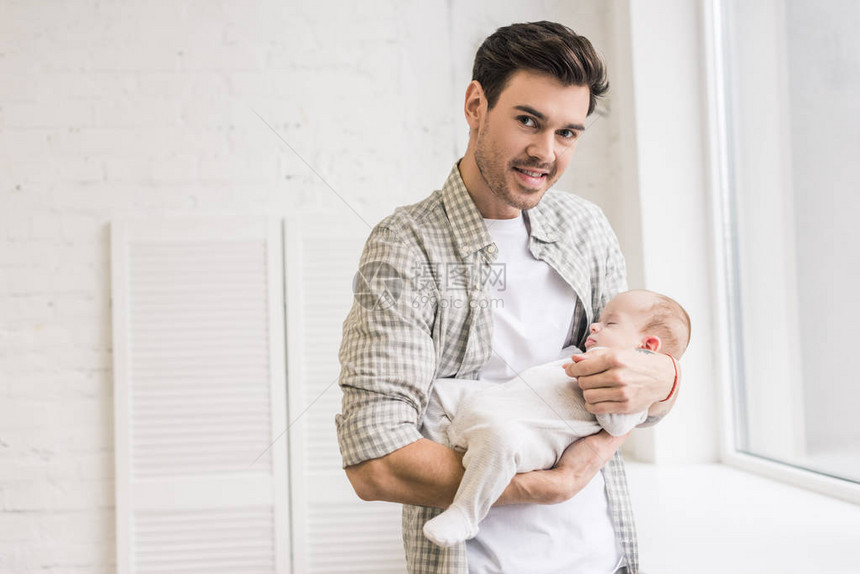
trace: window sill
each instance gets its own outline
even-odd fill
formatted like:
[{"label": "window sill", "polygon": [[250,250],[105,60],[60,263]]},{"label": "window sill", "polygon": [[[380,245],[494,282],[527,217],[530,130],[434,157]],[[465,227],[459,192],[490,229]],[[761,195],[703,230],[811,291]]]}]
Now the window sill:
[{"label": "window sill", "polygon": [[719,464],[675,465],[657,465],[631,462],[626,465],[639,534],[642,574],[688,574],[693,566],[698,574],[731,572],[735,574],[768,572],[834,574],[857,572],[856,548],[860,539],[860,506]]}]

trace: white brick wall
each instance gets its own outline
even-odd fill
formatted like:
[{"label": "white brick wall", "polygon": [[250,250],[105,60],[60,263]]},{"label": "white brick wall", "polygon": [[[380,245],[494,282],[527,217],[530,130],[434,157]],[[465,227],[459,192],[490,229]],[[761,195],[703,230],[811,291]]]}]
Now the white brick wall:
[{"label": "white brick wall", "polygon": [[[461,109],[465,79],[452,71],[452,58],[497,26],[514,20],[556,18],[576,26],[579,13],[597,44],[605,26],[601,1],[561,3],[510,2],[491,6],[493,19],[473,19],[475,9],[460,2],[295,2],[227,0],[170,1],[0,1],[0,572],[94,573],[114,571],[112,399],[108,223],[112,217],[173,214],[275,214],[320,208],[356,217],[257,117],[258,112],[369,222],[374,222],[398,205],[419,200],[441,184],[467,135]],[[589,169],[588,189],[601,183],[601,169]],[[588,157],[605,156],[605,149],[593,149]],[[456,63],[458,72],[470,67],[469,61]]]}]

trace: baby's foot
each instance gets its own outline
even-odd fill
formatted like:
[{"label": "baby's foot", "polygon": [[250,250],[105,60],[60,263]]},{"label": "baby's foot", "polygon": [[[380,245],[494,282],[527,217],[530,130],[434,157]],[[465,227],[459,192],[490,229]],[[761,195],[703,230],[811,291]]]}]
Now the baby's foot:
[{"label": "baby's foot", "polygon": [[478,527],[470,522],[466,514],[460,508],[452,506],[436,517],[424,524],[423,531],[425,536],[430,540],[436,544],[443,547],[449,547],[457,543],[473,538],[478,533]]}]

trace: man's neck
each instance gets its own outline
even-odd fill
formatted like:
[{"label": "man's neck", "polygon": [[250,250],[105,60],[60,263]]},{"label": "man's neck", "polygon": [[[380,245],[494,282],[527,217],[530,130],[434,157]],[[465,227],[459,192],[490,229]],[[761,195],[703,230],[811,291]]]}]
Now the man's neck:
[{"label": "man's neck", "polygon": [[521,211],[499,200],[491,190],[481,173],[474,159],[474,154],[468,151],[458,165],[459,170],[467,191],[484,219],[513,219],[520,216]]}]

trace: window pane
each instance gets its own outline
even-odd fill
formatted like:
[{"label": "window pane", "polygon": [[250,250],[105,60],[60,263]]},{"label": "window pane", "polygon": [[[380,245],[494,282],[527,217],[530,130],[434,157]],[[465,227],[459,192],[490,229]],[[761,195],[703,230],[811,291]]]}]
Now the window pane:
[{"label": "window pane", "polygon": [[732,174],[732,227],[734,231],[734,353],[738,368],[737,386],[738,444],[747,452],[860,482],[860,371],[855,364],[859,353],[853,337],[860,332],[860,243],[856,229],[860,224],[860,64],[860,1],[775,0],[751,2],[731,0],[724,3],[724,39],[727,52],[730,162]]}]

